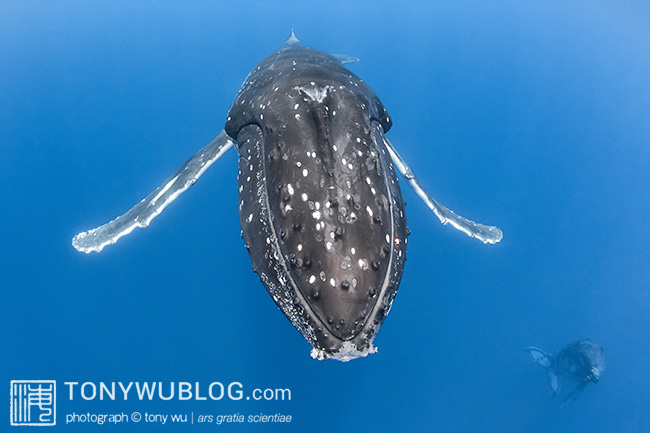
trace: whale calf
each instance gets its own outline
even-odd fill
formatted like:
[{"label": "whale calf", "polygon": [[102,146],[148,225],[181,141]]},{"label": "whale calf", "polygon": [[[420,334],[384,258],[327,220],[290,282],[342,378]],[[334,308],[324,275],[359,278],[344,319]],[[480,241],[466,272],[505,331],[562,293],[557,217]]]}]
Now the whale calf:
[{"label": "whale calf", "polygon": [[546,369],[549,385],[553,392],[554,397],[559,393],[561,382],[560,377],[564,376],[577,384],[576,388],[567,395],[561,405],[565,406],[576,400],[588,383],[598,383],[606,367],[604,355],[604,347],[587,339],[574,339],[568,343],[560,350],[549,354],[535,347],[530,347],[526,349],[536,363]]},{"label": "whale calf", "polygon": [[232,147],[239,154],[239,217],[243,238],[255,271],[278,307],[311,345],[313,358],[346,361],[376,352],[372,343],[391,306],[399,286],[405,262],[408,231],[405,211],[395,167],[440,220],[486,243],[500,242],[503,233],[497,228],[476,223],[455,214],[432,198],[386,137],[393,122],[380,100],[368,85],[343,65],[358,60],[349,56],[329,54],[304,46],[293,33],[280,49],[262,60],[246,78],[229,111],[224,129],[218,136],[183,165],[153,192],[123,215],[108,223],[73,237],[73,247],[84,252],[98,252],[138,227],[145,227],[170,203],[197,180],[206,169]]}]

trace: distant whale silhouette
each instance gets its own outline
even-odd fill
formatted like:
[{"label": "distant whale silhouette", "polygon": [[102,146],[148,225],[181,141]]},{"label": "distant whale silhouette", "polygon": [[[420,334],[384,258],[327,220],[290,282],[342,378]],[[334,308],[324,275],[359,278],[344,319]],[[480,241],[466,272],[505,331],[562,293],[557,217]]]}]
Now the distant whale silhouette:
[{"label": "distant whale silhouette", "polygon": [[243,237],[256,273],[277,305],[296,328],[313,345],[312,358],[330,358],[345,361],[376,352],[372,342],[396,295],[406,258],[407,225],[403,201],[393,163],[428,206],[442,221],[486,243],[497,243],[502,237],[501,230],[469,221],[436,202],[427,192],[385,136],[393,123],[380,100],[365,83],[342,64],[359,60],[348,56],[335,56],[303,46],[293,32],[282,48],[261,61],[248,75],[230,109],[224,129],[214,140],[191,158],[151,194],[122,216],[98,228],[78,234],[73,240],[74,247],[83,252],[98,251],[139,227],[145,227],[173,200],[195,182],[204,171],[232,146],[239,153],[239,217]]},{"label": "distant whale silhouette", "polygon": [[577,383],[577,387],[563,400],[562,406],[565,406],[576,400],[589,382],[598,383],[606,367],[603,347],[587,339],[574,339],[558,351],[548,354],[539,349],[532,347],[526,349],[535,362],[547,370],[549,384],[555,396],[560,392],[560,376],[564,376]]}]

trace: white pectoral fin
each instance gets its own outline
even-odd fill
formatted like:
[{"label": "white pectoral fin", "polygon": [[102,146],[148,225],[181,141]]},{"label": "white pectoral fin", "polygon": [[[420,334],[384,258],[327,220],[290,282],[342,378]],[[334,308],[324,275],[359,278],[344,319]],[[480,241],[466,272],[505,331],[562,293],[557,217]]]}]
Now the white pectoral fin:
[{"label": "white pectoral fin", "polygon": [[547,369],[551,367],[551,359],[549,355],[545,352],[541,350],[534,347],[530,347],[525,350],[531,355],[531,356],[536,363],[543,367]]},{"label": "white pectoral fin", "polygon": [[440,220],[444,224],[448,224],[470,236],[478,239],[485,243],[493,244],[499,242],[503,236],[502,230],[494,226],[488,226],[471,221],[455,213],[439,203],[427,192],[406,162],[399,154],[386,137],[384,135],[384,142],[396,167],[409,182],[415,192],[434,213]]},{"label": "white pectoral fin", "polygon": [[553,396],[555,397],[559,392],[560,386],[560,379],[558,375],[553,368],[547,370],[547,374],[549,385],[553,392]]},{"label": "white pectoral fin", "polygon": [[137,227],[146,228],[154,217],[160,214],[165,207],[196,182],[199,177],[218,159],[234,145],[233,141],[223,130],[216,138],[193,156],[157,188],[141,201],[124,214],[109,222],[97,228],[78,234],[73,238],[72,243],[77,250],[87,253],[94,251],[99,252],[107,245],[115,243],[119,238],[128,234]]}]

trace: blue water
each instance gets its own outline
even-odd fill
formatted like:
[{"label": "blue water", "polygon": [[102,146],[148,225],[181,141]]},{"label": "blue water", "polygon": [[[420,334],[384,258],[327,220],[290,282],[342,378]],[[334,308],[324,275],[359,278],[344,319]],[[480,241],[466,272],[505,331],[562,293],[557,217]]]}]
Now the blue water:
[{"label": "blue water", "polygon": [[[125,422],[118,431],[230,431],[649,432],[650,428],[650,290],[650,170],[650,6],[642,1],[326,2],[82,2],[0,1],[0,333],[4,348],[0,363],[0,400],[8,403],[11,379],[57,380],[57,426],[44,431],[114,431],[113,426],[65,422],[68,414],[119,413],[194,414],[194,426]],[[307,343],[277,309],[254,274],[238,231],[236,154],[231,151],[151,224],[95,255],[76,252],[69,241],[77,233],[107,222],[140,200],[222,129],[230,105],[249,69],[283,43],[293,26],[305,45],[362,59],[349,67],[376,91],[395,122],[388,136],[435,198],[463,216],[502,228],[504,241],[489,247],[439,223],[403,181],[410,230],[408,260],[398,296],[375,341],[380,353],[347,363],[311,360]],[[588,386],[578,401],[563,409],[552,397],[544,372],[522,350],[531,345],[554,351],[574,337],[588,337],[605,346],[608,367],[599,384]],[[84,400],[78,385],[71,401],[66,383],[199,382],[203,396],[210,382],[241,382],[246,389],[290,388],[291,401],[139,399]],[[199,425],[199,414],[291,414],[291,424]],[[0,431],[10,431],[9,417],[3,414]],[[565,381],[562,396],[573,388]]]}]

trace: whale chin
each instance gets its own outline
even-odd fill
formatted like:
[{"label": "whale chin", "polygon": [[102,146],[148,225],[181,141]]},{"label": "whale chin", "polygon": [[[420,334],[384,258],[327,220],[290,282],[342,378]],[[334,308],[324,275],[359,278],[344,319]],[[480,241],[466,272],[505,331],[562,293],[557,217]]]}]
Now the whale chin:
[{"label": "whale chin", "polygon": [[346,341],[341,346],[340,350],[335,353],[328,352],[324,350],[315,348],[311,352],[311,357],[318,360],[331,359],[343,362],[347,362],[354,359],[366,357],[369,354],[377,353],[377,347],[371,345],[364,349],[358,349],[356,345],[353,343]]}]

